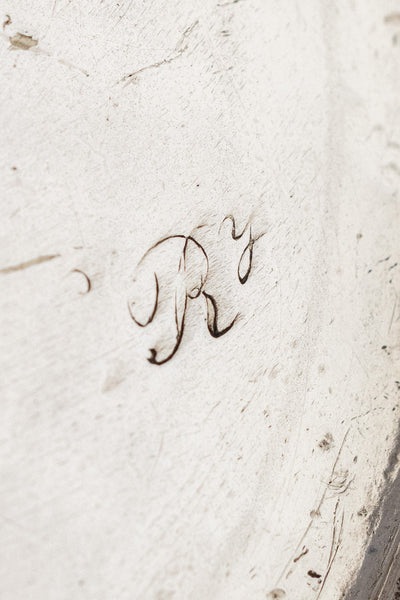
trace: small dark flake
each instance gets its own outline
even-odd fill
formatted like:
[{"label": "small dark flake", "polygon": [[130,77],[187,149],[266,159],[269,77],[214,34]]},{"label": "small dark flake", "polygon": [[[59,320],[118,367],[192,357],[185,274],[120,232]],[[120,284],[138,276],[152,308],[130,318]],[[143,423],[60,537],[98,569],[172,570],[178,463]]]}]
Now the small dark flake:
[{"label": "small dark flake", "polygon": [[317,579],[321,578],[321,575],[317,573],[317,572],[313,570],[309,570],[307,574],[311,577],[314,578],[319,578]]}]

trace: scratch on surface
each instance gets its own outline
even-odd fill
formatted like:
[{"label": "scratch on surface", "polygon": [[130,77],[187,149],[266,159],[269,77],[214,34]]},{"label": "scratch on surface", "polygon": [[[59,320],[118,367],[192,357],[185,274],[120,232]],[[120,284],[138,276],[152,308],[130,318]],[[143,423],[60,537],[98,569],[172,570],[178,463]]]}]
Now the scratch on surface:
[{"label": "scratch on surface", "polygon": [[334,561],[337,555],[339,549],[342,542],[342,538],[344,519],[344,510],[342,513],[340,526],[337,538],[336,539],[337,529],[337,510],[339,503],[339,499],[336,504],[334,512],[333,525],[332,539],[329,557],[328,560],[327,569],[323,579],[321,587],[317,596],[315,600],[318,600],[321,594],[323,589],[332,567]]},{"label": "scratch on surface", "polygon": [[222,7],[230,6],[231,5],[236,4],[241,0],[231,0],[230,2],[226,2],[221,4],[217,4],[217,6]]},{"label": "scratch on surface", "polygon": [[[17,32],[14,36],[10,36],[9,39],[11,45],[11,49],[28,50],[38,45],[38,41],[31,36],[23,34]],[[4,30],[4,23],[3,28]]]},{"label": "scratch on surface", "polygon": [[172,63],[180,57],[187,50],[188,46],[185,41],[199,23],[197,19],[194,23],[185,30],[180,39],[175,46],[173,54],[167,58],[161,60],[149,65],[143,67],[125,76],[117,82],[117,84],[126,82],[126,86],[127,85],[132,82],[133,78],[137,75],[147,70],[155,68]]},{"label": "scratch on surface", "polygon": [[390,322],[388,332],[389,333],[392,327],[393,322],[396,308],[397,304],[397,295],[396,297],[393,308]]},{"label": "scratch on surface", "polygon": [[205,423],[213,412],[221,403],[221,401],[218,401],[211,409],[208,414],[204,420],[204,424]]},{"label": "scratch on surface", "polygon": [[55,254],[51,255],[43,255],[25,262],[20,263],[20,264],[7,267],[0,269],[0,273],[5,274],[26,269],[35,265],[40,264],[44,262],[50,261],[60,256],[60,254]]},{"label": "scratch on surface", "polygon": [[293,554],[291,556],[284,567],[276,583],[276,587],[283,577],[293,560],[293,559],[298,553],[303,544],[303,543],[313,524],[315,516],[320,514],[320,510],[323,504],[328,490],[332,481],[340,457],[345,443],[350,430],[350,426],[346,432],[344,436],[340,447],[333,465],[331,471],[328,483],[325,487],[323,492],[319,503],[317,509],[313,511],[311,519],[301,538],[296,547]]},{"label": "scratch on surface", "polygon": [[303,546],[303,550],[298,556],[293,559],[293,562],[296,563],[298,561],[309,552],[309,549]]},{"label": "scratch on surface", "polygon": [[243,413],[247,408],[249,406],[251,402],[251,400],[249,400],[246,405],[242,408],[240,412]]},{"label": "scratch on surface", "polygon": [[[62,65],[65,66],[70,69],[79,71],[87,77],[89,77],[89,73],[86,70],[79,67],[63,59],[57,59],[57,62]],[[45,54],[51,57],[51,54],[41,51]]]},{"label": "scratch on surface", "polygon": [[162,433],[161,436],[158,452],[150,471],[148,480],[151,481],[153,477],[153,474],[158,464],[161,455],[163,451],[164,441],[164,433]]}]

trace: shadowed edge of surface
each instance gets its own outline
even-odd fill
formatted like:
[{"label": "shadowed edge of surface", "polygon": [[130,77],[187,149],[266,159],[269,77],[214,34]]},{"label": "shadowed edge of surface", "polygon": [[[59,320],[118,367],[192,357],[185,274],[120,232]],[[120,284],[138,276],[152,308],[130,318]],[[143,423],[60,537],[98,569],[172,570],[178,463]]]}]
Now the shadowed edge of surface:
[{"label": "shadowed edge of surface", "polygon": [[380,499],[370,517],[368,534],[369,540],[362,565],[354,579],[342,596],[346,600],[395,600],[400,597],[396,595],[400,590],[397,581],[400,577],[400,469],[392,482],[391,477],[398,465],[400,453],[400,425],[389,457],[387,466],[384,472],[384,481],[380,493]]}]

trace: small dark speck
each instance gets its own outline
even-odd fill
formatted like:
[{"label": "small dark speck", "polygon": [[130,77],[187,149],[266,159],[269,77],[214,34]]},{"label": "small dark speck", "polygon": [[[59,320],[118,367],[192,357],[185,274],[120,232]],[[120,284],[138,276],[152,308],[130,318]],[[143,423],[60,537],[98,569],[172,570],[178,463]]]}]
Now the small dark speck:
[{"label": "small dark speck", "polygon": [[377,548],[373,546],[371,546],[368,550],[368,554],[372,554],[377,552]]},{"label": "small dark speck", "polygon": [[380,348],[384,350],[388,348],[386,347],[388,346],[384,345]]},{"label": "small dark speck", "polygon": [[321,575],[317,573],[317,572],[313,570],[309,570],[307,574],[311,577],[314,578],[319,578],[317,579],[321,578]]},{"label": "small dark speck", "polygon": [[318,444],[319,448],[324,451],[329,451],[332,447],[334,442],[333,437],[331,433],[327,433],[324,437]]},{"label": "small dark speck", "polygon": [[368,273],[371,273],[372,271],[372,269],[370,269],[369,268]]},{"label": "small dark speck", "polygon": [[358,233],[356,237],[357,237],[358,240],[362,238],[362,236],[363,238],[362,233]]},{"label": "small dark speck", "polygon": [[16,168],[18,167],[14,166],[10,168],[12,169],[11,170],[15,171],[18,169]]},{"label": "small dark speck", "polygon": [[399,264],[397,262],[395,263],[390,267],[389,266],[389,270],[393,269],[394,268]]}]

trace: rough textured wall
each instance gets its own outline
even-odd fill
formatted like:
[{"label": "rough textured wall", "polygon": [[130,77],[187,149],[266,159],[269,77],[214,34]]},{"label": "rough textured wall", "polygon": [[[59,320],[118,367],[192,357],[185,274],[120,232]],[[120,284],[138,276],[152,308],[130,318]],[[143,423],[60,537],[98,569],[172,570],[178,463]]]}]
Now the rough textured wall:
[{"label": "rough textured wall", "polygon": [[[273,598],[337,600],[349,586],[361,565],[369,538],[369,519],[379,503],[383,483],[397,472],[397,457],[387,464],[397,431],[399,411],[399,208],[400,139],[399,96],[400,19],[397,2],[386,0],[295,1],[249,0],[119,0],[0,0],[2,31],[0,39],[1,206],[0,237],[1,400],[0,597],[9,599],[240,600]],[[146,328],[137,326],[129,313],[139,308],[149,318],[156,293],[154,273],[160,281],[158,315]],[[178,339],[180,348],[162,366],[146,361],[152,348],[166,358]],[[141,259],[152,246],[169,236],[184,236],[151,252],[147,272]],[[208,267],[194,242],[179,246],[189,235],[206,251]]]}]

